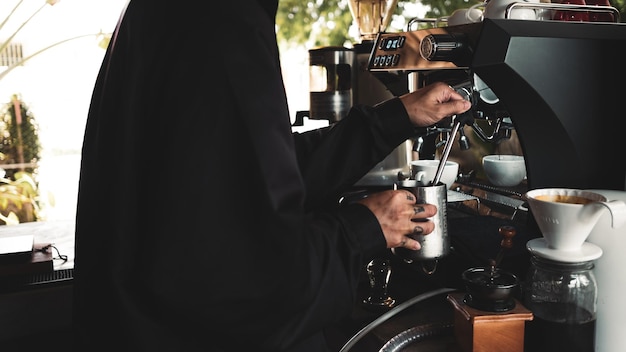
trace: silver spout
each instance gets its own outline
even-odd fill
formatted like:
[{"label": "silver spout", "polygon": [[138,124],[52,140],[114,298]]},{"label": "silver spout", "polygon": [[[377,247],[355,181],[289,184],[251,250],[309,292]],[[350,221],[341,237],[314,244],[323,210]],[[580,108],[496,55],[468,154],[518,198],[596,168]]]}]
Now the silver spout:
[{"label": "silver spout", "polygon": [[460,149],[463,150],[468,150],[470,147],[470,142],[466,135],[465,136],[464,128],[461,128],[459,131],[459,139]]},{"label": "silver spout", "polygon": [[424,140],[422,136],[419,136],[414,142],[412,150],[415,152],[420,153],[421,153],[424,144]]},{"label": "silver spout", "polygon": [[512,131],[514,128],[513,124],[510,122],[510,118],[506,117],[500,117],[496,119],[496,124],[492,133],[488,136],[476,121],[472,124],[472,128],[481,140],[487,142],[498,143],[505,139],[509,139],[512,135]]}]

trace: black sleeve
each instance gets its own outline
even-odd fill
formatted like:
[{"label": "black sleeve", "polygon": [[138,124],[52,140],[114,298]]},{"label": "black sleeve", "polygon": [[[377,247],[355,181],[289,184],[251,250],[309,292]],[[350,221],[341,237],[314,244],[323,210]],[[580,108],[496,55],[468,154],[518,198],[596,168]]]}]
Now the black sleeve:
[{"label": "black sleeve", "polygon": [[353,107],[345,118],[329,127],[295,135],[296,147],[300,169],[303,175],[307,191],[307,206],[313,208],[320,205],[329,203],[366,174],[373,167],[390,153],[399,145],[415,134],[416,130],[410,122],[406,111],[398,98],[393,98],[374,107],[359,105]]}]

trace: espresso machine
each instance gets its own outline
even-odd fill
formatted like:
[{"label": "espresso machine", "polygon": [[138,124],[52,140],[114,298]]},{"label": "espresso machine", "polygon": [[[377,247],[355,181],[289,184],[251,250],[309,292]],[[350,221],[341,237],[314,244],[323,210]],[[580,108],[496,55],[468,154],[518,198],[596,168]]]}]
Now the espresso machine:
[{"label": "espresso machine", "polygon": [[451,85],[467,82],[480,97],[481,90],[476,88],[476,77],[498,98],[494,105],[478,98],[472,110],[476,119],[500,119],[503,115],[510,119],[518,135],[525,158],[529,189],[547,187],[592,188],[625,190],[626,163],[607,161],[607,155],[622,155],[626,150],[626,145],[620,140],[624,133],[622,120],[624,115],[620,97],[622,92],[614,87],[615,83],[624,81],[626,73],[621,64],[626,56],[621,49],[626,43],[626,25],[621,23],[600,23],[516,20],[508,19],[486,19],[481,22],[455,26],[433,28],[397,33],[380,33],[367,66],[372,72],[389,71],[406,74],[417,72],[426,77],[448,71],[458,82],[450,81]]},{"label": "espresso machine", "polygon": [[[623,49],[626,45],[626,24],[615,22],[564,22],[548,20],[485,19],[480,22],[446,27],[433,27],[397,33],[379,33],[371,53],[367,68],[373,72],[389,72],[414,77],[411,81],[424,85],[432,81],[444,80],[454,88],[462,87],[468,90],[474,98],[471,112],[476,122],[464,128],[471,133],[486,137],[476,123],[484,121],[515,130],[525,159],[527,174],[527,190],[551,187],[626,191],[626,166],[622,156],[626,151],[626,144],[622,143],[624,114],[621,99],[621,90],[613,87],[626,79],[626,71],[621,67],[626,58]],[[450,221],[452,241],[459,248],[460,237],[472,237],[467,241],[470,245],[481,239],[473,231],[484,226],[484,219],[454,219]],[[529,238],[541,236],[530,213],[526,226],[521,226],[520,242],[524,245]],[[522,255],[512,258],[520,261],[510,267],[525,269],[515,273],[523,276],[528,265],[528,258]],[[604,277],[617,274],[598,267]],[[599,295],[613,294],[599,286]],[[479,246],[474,246],[466,252],[480,251]],[[598,328],[609,330],[599,323]],[[616,156],[614,161],[606,154]]]}]

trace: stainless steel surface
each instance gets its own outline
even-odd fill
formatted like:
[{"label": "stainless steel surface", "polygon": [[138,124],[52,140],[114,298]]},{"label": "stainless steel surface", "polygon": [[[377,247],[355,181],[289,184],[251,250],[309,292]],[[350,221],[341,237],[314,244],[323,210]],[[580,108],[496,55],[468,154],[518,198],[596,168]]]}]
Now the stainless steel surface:
[{"label": "stainless steel surface", "polygon": [[470,181],[462,181],[463,184],[474,187],[477,187],[484,190],[508,196],[513,196],[517,197],[521,199],[524,195],[523,193],[516,190],[512,190],[507,188],[500,187],[496,187],[485,183],[481,183]]},{"label": "stainless steel surface", "polygon": [[460,192],[453,190],[448,190],[447,193],[447,202],[450,203],[460,202],[471,201],[479,201],[479,198],[475,196]]},{"label": "stainless steel surface", "polygon": [[484,200],[510,207],[514,211],[522,209],[527,212],[527,207],[523,207],[525,203],[524,201],[510,197],[509,197],[492,192],[488,191],[484,191]]},{"label": "stainless steel surface", "polygon": [[309,118],[320,120],[327,120],[331,122],[337,122],[346,116],[353,103],[353,79],[354,53],[352,49],[341,47],[324,47],[309,50],[309,69],[310,87],[309,91],[310,105]]},{"label": "stainless steel surface", "polygon": [[493,187],[489,185],[472,182],[471,186],[466,183],[457,183],[454,191],[474,197],[476,203],[471,204],[464,201],[457,204],[451,203],[454,207],[476,215],[484,215],[513,220],[523,220],[527,218],[529,212],[527,204],[524,198],[516,195],[519,192]]}]

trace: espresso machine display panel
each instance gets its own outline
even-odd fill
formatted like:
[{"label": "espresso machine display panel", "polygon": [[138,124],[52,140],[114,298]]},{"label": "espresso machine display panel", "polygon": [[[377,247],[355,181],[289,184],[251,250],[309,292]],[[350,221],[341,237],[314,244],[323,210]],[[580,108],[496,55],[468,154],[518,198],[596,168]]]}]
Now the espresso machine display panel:
[{"label": "espresso machine display panel", "polygon": [[[470,24],[453,27],[440,27],[400,33],[380,33],[370,59],[368,67],[371,72],[392,71],[405,71],[468,68],[471,59],[468,41],[476,37],[481,28],[480,24]],[[422,43],[434,35],[440,37],[444,36],[453,39],[439,48],[441,52],[446,52],[448,60],[428,60],[420,54]]]},{"label": "espresso machine display panel", "polygon": [[[592,188],[625,190],[626,168],[623,156],[626,152],[622,89],[614,88],[626,80],[626,55],[623,50],[626,45],[626,25],[622,23],[599,23],[486,19],[479,23],[396,33],[380,33],[371,55],[368,67],[372,71],[429,71],[445,69],[467,69],[470,81],[478,76],[499,99],[498,108],[504,106],[516,130],[525,157],[529,189],[548,187]],[[480,116],[490,117],[489,105],[482,102]]]}]

